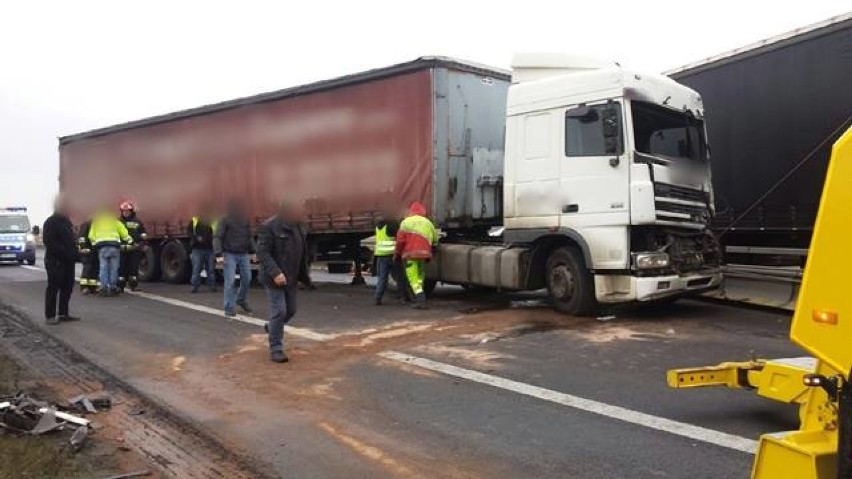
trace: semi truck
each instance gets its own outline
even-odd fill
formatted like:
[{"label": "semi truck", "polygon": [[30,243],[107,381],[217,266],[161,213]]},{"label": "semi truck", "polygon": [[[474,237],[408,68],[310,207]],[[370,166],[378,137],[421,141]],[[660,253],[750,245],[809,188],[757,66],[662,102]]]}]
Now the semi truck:
[{"label": "semi truck", "polygon": [[708,230],[714,209],[701,95],[664,76],[635,73],[614,64],[574,56],[532,54],[516,56],[511,72],[446,57],[430,57],[326,81],[159,116],[60,138],[60,189],[73,198],[133,198],[149,231],[149,244],[140,268],[141,279],[183,282],[189,274],[187,224],[207,200],[221,205],[234,196],[246,201],[255,224],[270,216],[281,198],[301,208],[313,255],[343,250],[356,258],[377,217],[400,212],[414,200],[425,204],[444,237],[428,272],[429,281],[510,290],[547,289],[556,309],[573,314],[591,313],[603,304],[661,300],[718,288],[722,280],[718,245]]},{"label": "semi truck", "polygon": [[[713,153],[712,173],[717,211],[712,226],[723,246],[735,247],[743,251],[778,251],[808,248],[832,145],[852,121],[852,90],[848,85],[848,78],[852,77],[852,13],[836,17],[665,72],[670,77],[700,93],[706,106],[709,143]],[[738,257],[737,262],[756,261],[758,257]]]},{"label": "semi truck", "polygon": [[38,225],[31,228],[27,208],[22,206],[0,207],[0,263],[11,263],[35,265],[36,261],[36,249],[35,236],[38,232]]}]

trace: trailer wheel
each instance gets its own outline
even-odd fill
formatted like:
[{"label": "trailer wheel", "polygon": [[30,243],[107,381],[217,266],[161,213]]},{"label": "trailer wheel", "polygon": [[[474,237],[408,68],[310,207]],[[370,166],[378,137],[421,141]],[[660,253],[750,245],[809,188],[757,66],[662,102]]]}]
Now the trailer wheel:
[{"label": "trailer wheel", "polygon": [[178,241],[173,240],[165,244],[160,255],[160,261],[163,279],[168,282],[175,284],[184,283],[188,281],[191,274],[191,267],[188,254],[183,245]]},{"label": "trailer wheel", "polygon": [[138,267],[138,277],[141,282],[152,282],[159,281],[161,276],[160,259],[157,248],[153,246],[149,245],[143,248]]},{"label": "trailer wheel", "polygon": [[579,316],[592,314],[597,306],[594,294],[594,282],[592,276],[586,268],[583,259],[575,248],[563,247],[555,250],[551,253],[546,263],[546,280],[548,292],[555,308],[561,312]]}]

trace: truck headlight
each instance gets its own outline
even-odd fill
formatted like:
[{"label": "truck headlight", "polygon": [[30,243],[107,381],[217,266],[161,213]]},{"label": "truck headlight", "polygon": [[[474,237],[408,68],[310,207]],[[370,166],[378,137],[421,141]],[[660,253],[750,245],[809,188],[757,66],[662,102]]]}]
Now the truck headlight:
[{"label": "truck headlight", "polygon": [[637,269],[656,269],[669,267],[670,262],[668,253],[637,253],[634,257],[634,263]]}]

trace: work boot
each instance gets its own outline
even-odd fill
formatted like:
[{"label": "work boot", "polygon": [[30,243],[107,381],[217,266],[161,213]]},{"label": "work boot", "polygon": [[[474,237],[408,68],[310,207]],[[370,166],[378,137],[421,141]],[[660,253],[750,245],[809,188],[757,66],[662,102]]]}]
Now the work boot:
[{"label": "work boot", "polygon": [[131,277],[128,282],[130,291],[134,292],[138,290],[139,289],[138,280],[136,277]]},{"label": "work boot", "polygon": [[60,321],[58,317],[55,316],[53,317],[46,318],[46,324],[51,325],[56,325],[60,324]]},{"label": "work boot", "polygon": [[272,362],[279,363],[285,363],[289,361],[289,359],[283,351],[271,351],[270,354],[270,358]]},{"label": "work boot", "polygon": [[58,320],[64,322],[68,322],[79,321],[82,319],[79,317],[74,316],[70,315],[60,315],[59,317],[58,315]]},{"label": "work boot", "polygon": [[243,302],[238,302],[237,305],[240,306],[245,313],[251,313],[252,311],[252,309],[251,309],[246,301],[241,301]]},{"label": "work boot", "polygon": [[236,317],[236,313],[234,311],[230,311],[227,310],[223,312],[226,317]]},{"label": "work boot", "polygon": [[414,303],[413,301],[412,307],[415,309],[428,309],[427,305],[426,304],[426,298],[424,293],[419,293],[415,295]]},{"label": "work boot", "polygon": [[382,304],[382,299],[380,298],[374,298],[374,305],[379,306],[383,305]]},{"label": "work boot", "polygon": [[193,294],[198,293],[199,289],[197,286],[193,286],[190,292],[191,293]]}]

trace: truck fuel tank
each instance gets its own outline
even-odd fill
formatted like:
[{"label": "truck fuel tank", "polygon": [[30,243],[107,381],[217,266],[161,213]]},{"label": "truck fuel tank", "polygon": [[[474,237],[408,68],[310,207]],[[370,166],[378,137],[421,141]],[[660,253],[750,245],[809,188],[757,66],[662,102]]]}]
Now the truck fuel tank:
[{"label": "truck fuel tank", "polygon": [[500,289],[520,290],[525,288],[526,279],[529,261],[529,252],[526,248],[500,245],[452,244],[440,244],[438,254],[429,264],[427,270],[427,278],[453,284],[485,286]]}]

